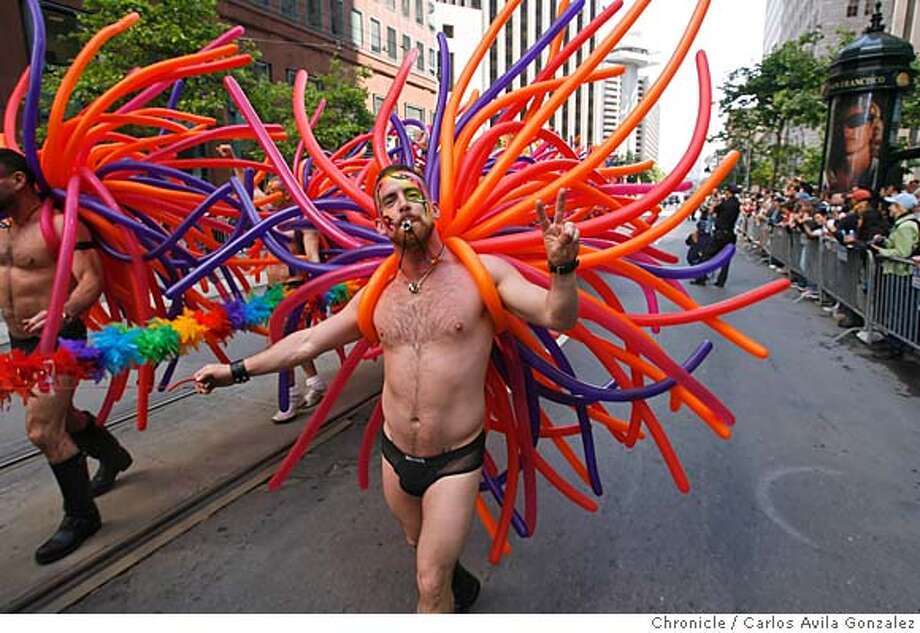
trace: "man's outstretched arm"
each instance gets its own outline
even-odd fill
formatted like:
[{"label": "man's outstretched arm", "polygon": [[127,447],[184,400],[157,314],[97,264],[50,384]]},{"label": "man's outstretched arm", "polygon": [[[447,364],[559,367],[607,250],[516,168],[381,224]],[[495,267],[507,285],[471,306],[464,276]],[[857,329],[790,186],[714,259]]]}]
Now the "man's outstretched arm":
[{"label": "man's outstretched arm", "polygon": [[571,329],[576,323],[578,314],[577,278],[574,271],[579,247],[579,231],[573,223],[564,221],[565,202],[564,194],[561,190],[557,198],[555,216],[552,222],[547,220],[542,202],[537,202],[536,213],[543,231],[548,263],[551,270],[563,267],[557,272],[551,272],[551,283],[549,291],[528,281],[511,265],[498,257],[484,257],[483,261],[492,274],[504,305],[527,322],[559,331]]},{"label": "man's outstretched arm", "polygon": [[[343,310],[313,327],[295,332],[282,339],[270,347],[242,360],[242,366],[246,374],[254,376],[272,373],[285,369],[293,368],[315,358],[325,352],[359,339],[361,335],[357,322],[357,313],[361,292],[358,292]],[[209,393],[213,388],[227,386],[234,382],[230,364],[210,364],[198,370],[195,374],[196,389],[201,393]]]}]

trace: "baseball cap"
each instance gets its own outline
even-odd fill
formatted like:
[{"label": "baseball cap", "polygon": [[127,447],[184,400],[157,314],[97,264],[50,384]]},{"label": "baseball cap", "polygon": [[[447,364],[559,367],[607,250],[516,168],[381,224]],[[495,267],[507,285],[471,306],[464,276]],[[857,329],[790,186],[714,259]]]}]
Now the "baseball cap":
[{"label": "baseball cap", "polygon": [[885,201],[891,203],[896,203],[906,210],[913,210],[918,204],[918,199],[913,194],[902,192],[890,197],[883,198]]},{"label": "baseball cap", "polygon": [[855,201],[858,202],[870,200],[872,196],[871,192],[865,189],[854,189],[849,195],[850,198]]},{"label": "baseball cap", "polygon": [[741,193],[742,191],[742,187],[738,185],[734,184],[730,184],[727,188],[731,193],[736,194]]}]

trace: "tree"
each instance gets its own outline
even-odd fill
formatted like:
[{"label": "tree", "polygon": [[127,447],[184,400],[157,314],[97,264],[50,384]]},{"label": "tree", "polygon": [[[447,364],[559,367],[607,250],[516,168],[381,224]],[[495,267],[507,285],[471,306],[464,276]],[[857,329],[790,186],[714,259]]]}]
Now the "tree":
[{"label": "tree", "polygon": [[[135,68],[199,50],[229,27],[221,21],[216,8],[217,0],[86,0],[79,16],[79,28],[75,36],[81,47],[102,28],[136,10],[142,18],[129,29],[108,42],[84,71],[71,99],[70,115],[114,84]],[[315,131],[320,143],[328,149],[332,149],[357,133],[366,131],[373,120],[365,105],[366,91],[360,83],[364,75],[349,71],[335,61],[329,73],[319,77],[329,104]],[[290,85],[282,82],[273,82],[250,66],[231,71],[264,121],[284,125],[289,135],[289,140],[280,144],[283,153],[291,157],[298,137],[292,114]],[[188,78],[177,108],[227,122],[229,117],[229,98],[222,84],[223,74]],[[46,81],[46,99],[54,95],[67,67],[50,68]],[[314,83],[305,96],[309,113],[320,99],[319,92]],[[252,43],[244,39],[240,44],[241,50],[258,59],[262,56]],[[256,156],[260,154],[255,143],[244,143],[242,154]],[[164,106],[168,98],[168,91],[153,103]]]},{"label": "tree", "polygon": [[753,66],[735,69],[722,87],[724,97],[720,100],[720,107],[727,116],[728,124],[718,138],[733,145],[754,148],[759,144],[754,139],[763,139],[761,151],[765,151],[772,163],[769,185],[774,186],[781,169],[800,148],[790,147],[787,139],[789,130],[794,127],[816,128],[825,120],[826,106],[821,91],[827,75],[829,60],[815,54],[815,47],[823,36],[816,31],[784,44]]}]

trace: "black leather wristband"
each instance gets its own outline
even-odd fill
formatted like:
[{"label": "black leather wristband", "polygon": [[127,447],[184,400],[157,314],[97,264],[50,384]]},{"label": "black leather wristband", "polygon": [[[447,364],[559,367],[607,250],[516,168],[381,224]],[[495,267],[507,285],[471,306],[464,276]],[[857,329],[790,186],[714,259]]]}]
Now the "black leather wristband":
[{"label": "black leather wristband", "polygon": [[579,264],[579,259],[576,258],[569,262],[561,265],[555,265],[551,263],[548,263],[548,269],[550,273],[562,275],[570,274],[576,270]]},{"label": "black leather wristband", "polygon": [[231,374],[233,381],[237,384],[244,383],[250,380],[250,376],[244,364],[244,359],[240,359],[235,361],[231,362],[230,367]]}]

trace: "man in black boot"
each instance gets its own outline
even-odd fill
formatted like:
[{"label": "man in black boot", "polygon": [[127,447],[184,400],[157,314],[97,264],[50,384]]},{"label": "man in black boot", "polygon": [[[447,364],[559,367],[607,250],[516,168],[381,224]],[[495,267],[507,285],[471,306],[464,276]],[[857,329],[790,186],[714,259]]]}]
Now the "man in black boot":
[{"label": "man in black boot", "polygon": [[99,467],[91,482],[94,496],[98,497],[110,491],[114,486],[117,475],[128,468],[133,462],[131,455],[123,448],[117,440],[105,427],[97,425],[95,417],[90,413],[73,409],[71,419],[82,420],[82,429],[77,431],[70,430],[70,435],[80,450],[100,462]]},{"label": "man in black boot", "polygon": [[42,565],[54,562],[66,556],[75,550],[89,537],[101,528],[101,519],[94,501],[87,468],[85,456],[79,452],[61,463],[52,463],[51,467],[63,495],[65,515],[57,531],[35,551],[35,561]]},{"label": "man in black boot", "polygon": [[454,613],[467,613],[477,599],[480,592],[481,586],[480,581],[470,572],[469,572],[458,561],[454,568],[452,578],[451,587],[454,599]]},{"label": "man in black boot", "polygon": [[[86,328],[81,317],[99,298],[102,288],[102,265],[90,233],[82,223],[78,223],[76,248],[73,257],[68,295],[63,305],[63,314],[51,315],[48,311],[56,267],[56,253],[48,247],[42,233],[40,220],[43,203],[35,188],[35,177],[22,154],[9,149],[0,149],[0,310],[7,326],[11,347],[29,355],[38,348],[43,330],[51,319],[60,320],[59,338],[86,339]],[[29,439],[46,457],[57,481],[64,501],[65,516],[56,533],[35,552],[38,564],[50,563],[71,553],[100,528],[99,514],[94,502],[84,456],[67,431],[68,421],[76,412],[71,403],[78,382],[68,376],[54,376],[46,391],[34,390],[26,404],[26,428]],[[62,214],[55,212],[53,216],[54,230],[62,236],[64,223]]]}]

